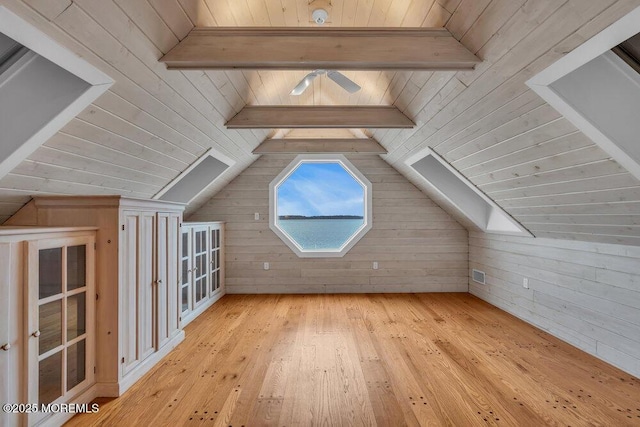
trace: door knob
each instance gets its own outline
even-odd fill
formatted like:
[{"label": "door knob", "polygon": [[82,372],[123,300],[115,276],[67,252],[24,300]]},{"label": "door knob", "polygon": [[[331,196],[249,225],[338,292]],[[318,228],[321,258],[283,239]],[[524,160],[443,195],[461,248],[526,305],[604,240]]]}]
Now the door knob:
[{"label": "door knob", "polygon": [[34,332],[31,335],[34,337],[39,337],[41,334],[42,333],[38,330]]},{"label": "door knob", "polygon": [[0,348],[5,351],[8,351],[11,347],[12,346],[8,343],[5,344],[1,347]]}]

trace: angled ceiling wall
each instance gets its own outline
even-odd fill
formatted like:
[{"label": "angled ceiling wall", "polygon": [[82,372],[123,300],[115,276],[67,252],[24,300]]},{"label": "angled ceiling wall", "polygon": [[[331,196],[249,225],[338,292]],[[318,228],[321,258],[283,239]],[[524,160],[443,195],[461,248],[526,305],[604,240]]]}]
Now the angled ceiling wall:
[{"label": "angled ceiling wall", "polygon": [[115,80],[114,86],[0,182],[0,220],[7,218],[34,194],[66,193],[79,194],[121,194],[149,198],[155,194],[211,147],[236,161],[224,181],[217,182],[194,200],[189,210],[195,210],[258,157],[250,153],[260,142],[277,131],[226,129],[223,124],[246,105],[395,105],[418,124],[411,130],[358,130],[380,142],[388,152],[384,159],[419,186],[419,180],[405,162],[415,152],[430,146],[537,236],[640,245],[640,183],[524,85],[528,79],[639,5],[638,0],[507,0],[332,1],[329,26],[443,26],[484,61],[472,72],[344,72],[364,88],[352,96],[325,78],[318,78],[300,98],[288,94],[306,71],[169,71],[157,60],[185,37],[194,26],[312,26],[307,0],[237,2],[232,0],[73,0],[4,0],[3,4],[65,47],[78,54]]}]

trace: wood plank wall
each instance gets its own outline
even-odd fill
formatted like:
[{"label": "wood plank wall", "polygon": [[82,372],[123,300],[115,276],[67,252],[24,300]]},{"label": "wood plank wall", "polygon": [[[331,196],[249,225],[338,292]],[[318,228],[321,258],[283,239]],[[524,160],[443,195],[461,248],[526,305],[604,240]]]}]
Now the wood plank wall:
[{"label": "wood plank wall", "polygon": [[[366,133],[380,142],[390,154],[384,159],[415,183],[419,182],[403,162],[416,151],[429,145],[538,236],[640,245],[640,183],[528,89],[524,82],[637,7],[640,0],[333,0],[327,26],[445,26],[459,41],[483,60],[473,72],[345,72],[364,89],[352,95],[325,78],[320,78],[300,97],[289,96],[290,89],[305,75],[306,71],[168,71],[157,60],[196,26],[312,26],[309,15],[316,2],[304,0],[256,1],[216,0],[2,0],[6,6],[116,80],[114,87],[0,182],[0,222],[16,212],[34,194],[117,194],[149,198],[209,147],[213,146],[238,162],[229,173],[229,180],[257,158],[250,153],[269,134],[264,131],[226,130],[223,123],[247,105],[395,105],[418,124],[413,130],[378,130]],[[196,209],[228,182],[220,182],[195,200],[188,209]]]},{"label": "wood plank wall", "polygon": [[413,130],[377,130],[371,133],[389,152],[385,159],[435,200],[441,202],[404,162],[414,153],[427,146],[431,147],[537,236],[542,237],[640,245],[640,182],[631,175],[526,86],[526,81],[640,5],[639,0],[586,0],[578,1],[538,0],[533,1],[464,0],[455,2],[453,15],[445,21],[445,27],[483,61],[474,71],[432,75],[425,84],[415,85],[415,72],[405,84],[401,79],[390,86],[402,88],[393,103],[418,124]]},{"label": "wood plank wall", "polygon": [[[464,292],[468,290],[467,231],[408,181],[376,155],[347,155],[348,159],[373,183],[373,229],[342,258],[322,258],[308,259],[298,258],[269,228],[268,214],[269,210],[268,185],[296,156],[288,155],[264,155],[187,219],[191,221],[226,220],[226,289],[229,293],[405,292]],[[379,261],[379,270],[372,270],[372,261]],[[263,262],[270,262],[270,271],[263,270]],[[253,220],[255,212],[260,214],[260,221]]]},{"label": "wood plank wall", "polygon": [[[4,221],[35,194],[119,194],[132,197],[150,198],[212,146],[236,161],[230,174],[238,173],[256,159],[250,152],[268,135],[268,131],[250,131],[242,134],[224,129],[224,122],[239,111],[246,103],[223,73],[216,78],[197,71],[182,73],[169,72],[157,60],[194,26],[177,3],[161,1],[140,2],[89,0],[74,1],[64,0],[6,0],[3,4],[56,41],[82,57],[115,80],[115,85],[0,181],[0,222]],[[209,189],[209,196],[226,184],[228,180]]]},{"label": "wood plank wall", "polygon": [[[531,239],[519,237],[501,236],[472,232],[470,236],[470,267],[486,272],[486,285],[477,284],[470,279],[470,292],[490,303],[636,376],[640,376],[640,248],[618,245],[549,239]],[[525,277],[529,279],[529,289],[525,289],[522,284]]]}]

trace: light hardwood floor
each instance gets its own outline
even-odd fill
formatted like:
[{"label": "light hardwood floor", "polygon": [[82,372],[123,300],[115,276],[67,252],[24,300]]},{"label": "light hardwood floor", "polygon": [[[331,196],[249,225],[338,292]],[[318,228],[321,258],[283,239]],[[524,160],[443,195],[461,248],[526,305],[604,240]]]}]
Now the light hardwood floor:
[{"label": "light hardwood floor", "polygon": [[334,426],[359,425],[399,426],[404,425],[516,425],[521,426],[640,425],[640,381],[468,294],[390,294],[382,295],[227,295],[186,328],[187,340],[122,397],[112,401],[100,400],[100,413],[76,416],[68,426],[170,426],[213,425],[240,427],[262,425],[293,426],[321,425]]}]

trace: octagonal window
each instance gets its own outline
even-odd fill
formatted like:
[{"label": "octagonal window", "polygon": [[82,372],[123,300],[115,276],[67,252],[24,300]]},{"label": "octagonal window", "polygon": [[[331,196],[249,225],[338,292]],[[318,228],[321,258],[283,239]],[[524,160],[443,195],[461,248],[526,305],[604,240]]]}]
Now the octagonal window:
[{"label": "octagonal window", "polygon": [[270,184],[270,227],[299,257],[318,257],[343,256],[371,227],[371,184],[343,155],[300,155],[281,172]]}]

